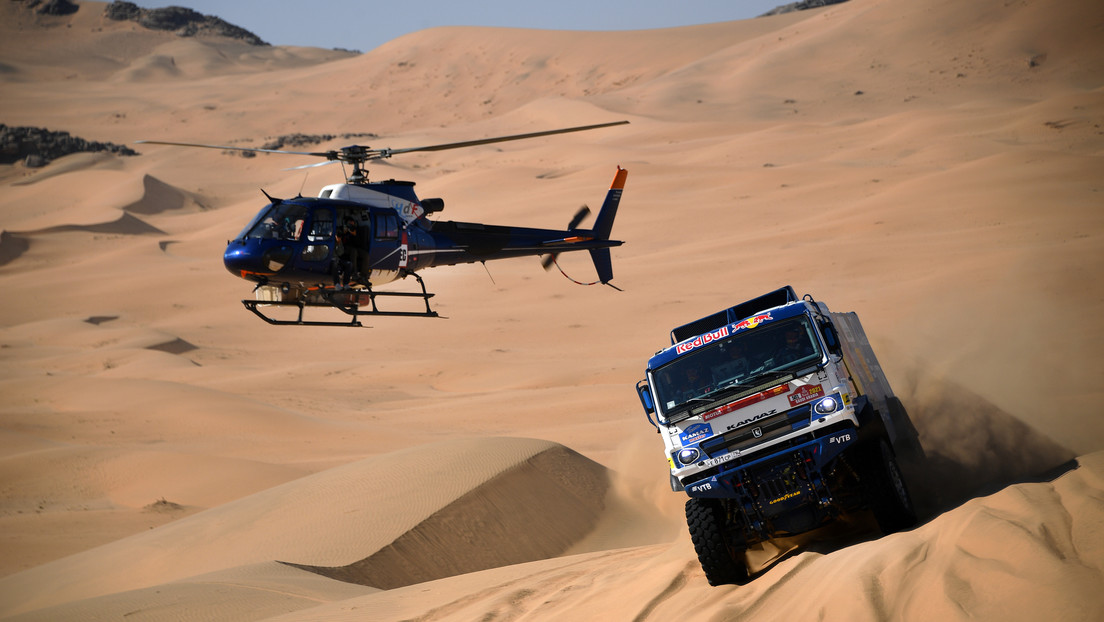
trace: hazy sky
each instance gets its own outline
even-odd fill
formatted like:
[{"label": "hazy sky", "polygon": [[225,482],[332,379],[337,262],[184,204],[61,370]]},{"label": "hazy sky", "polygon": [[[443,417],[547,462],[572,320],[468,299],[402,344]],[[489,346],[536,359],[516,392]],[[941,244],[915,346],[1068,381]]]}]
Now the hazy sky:
[{"label": "hazy sky", "polygon": [[271,44],[353,49],[365,52],[404,34],[436,26],[462,25],[473,26],[498,26],[563,30],[630,30],[660,28],[752,18],[791,0],[560,0],[545,2],[495,0],[466,2],[462,0],[413,0],[374,2],[370,0],[180,0],[171,1],[136,0],[137,5],[147,8],[185,6],[204,14],[213,15],[252,32]]}]

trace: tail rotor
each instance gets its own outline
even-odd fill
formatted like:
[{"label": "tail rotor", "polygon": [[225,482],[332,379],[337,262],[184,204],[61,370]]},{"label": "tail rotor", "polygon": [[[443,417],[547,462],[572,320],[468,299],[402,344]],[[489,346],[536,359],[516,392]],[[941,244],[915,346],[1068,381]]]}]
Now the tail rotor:
[{"label": "tail rotor", "polygon": [[[578,226],[590,213],[590,208],[584,204],[575,214],[567,226],[568,231],[576,230]],[[541,262],[542,267],[546,270],[550,270],[552,266],[556,261],[558,253],[551,253],[542,257]]]}]

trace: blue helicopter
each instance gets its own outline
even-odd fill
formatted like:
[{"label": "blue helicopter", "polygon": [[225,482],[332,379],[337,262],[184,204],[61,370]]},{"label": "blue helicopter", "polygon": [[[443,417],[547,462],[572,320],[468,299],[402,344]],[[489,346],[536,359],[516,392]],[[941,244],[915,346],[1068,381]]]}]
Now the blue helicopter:
[{"label": "blue helicopter", "polygon": [[[140,143],[323,157],[328,161],[293,168],[307,168],[340,162],[352,166],[345,183],[324,186],[317,197],[274,198],[265,193],[269,201],[228,245],[223,256],[226,269],[236,276],[255,283],[255,299],[242,301],[244,307],[271,325],[361,326],[360,316],[405,316],[438,317],[428,304],[431,296],[417,271],[427,268],[526,256],[543,256],[542,263],[547,270],[561,252],[589,250],[600,283],[614,287],[610,249],[624,243],[609,238],[628,172],[620,166],[591,229],[578,228],[590,210],[584,205],[573,217],[565,230],[541,229],[434,220],[427,217],[444,209],[442,198],[418,198],[412,181],[369,181],[364,164],[399,154],[445,150],[623,125],[629,121],[615,122],[412,148],[376,149],[355,145],[324,152],[305,152],[147,140]],[[425,305],[424,310],[398,310],[379,309],[377,298],[418,297]],[[350,316],[348,321],[305,320],[305,310],[314,307],[334,308]],[[414,276],[421,291],[378,291],[376,286]],[[295,320],[266,314],[269,307],[296,307]]]}]

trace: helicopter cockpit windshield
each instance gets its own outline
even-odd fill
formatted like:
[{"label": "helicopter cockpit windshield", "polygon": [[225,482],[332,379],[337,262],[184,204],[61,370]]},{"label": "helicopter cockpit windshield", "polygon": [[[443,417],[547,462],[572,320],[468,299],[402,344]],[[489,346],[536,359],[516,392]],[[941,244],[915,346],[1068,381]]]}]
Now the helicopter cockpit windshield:
[{"label": "helicopter cockpit windshield", "polygon": [[290,203],[278,203],[269,206],[258,215],[243,232],[239,239],[253,238],[260,239],[298,240],[302,236],[304,224],[307,218],[308,211],[306,207]]}]

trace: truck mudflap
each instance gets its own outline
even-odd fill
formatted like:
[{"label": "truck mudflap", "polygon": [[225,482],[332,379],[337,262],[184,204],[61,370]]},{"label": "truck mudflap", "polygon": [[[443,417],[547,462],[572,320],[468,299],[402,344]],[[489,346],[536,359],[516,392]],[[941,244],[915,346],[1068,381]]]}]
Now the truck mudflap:
[{"label": "truck mudflap", "polygon": [[[828,502],[830,498],[823,471],[838,455],[858,441],[858,430],[852,426],[844,426],[825,435],[799,445],[788,447],[783,451],[772,453],[751,462],[740,464],[699,481],[686,485],[685,492],[691,497],[728,499],[735,498],[760,505],[770,510],[781,510],[808,502],[811,494],[819,501]],[[749,491],[743,481],[743,474],[756,474],[759,491]]]}]

